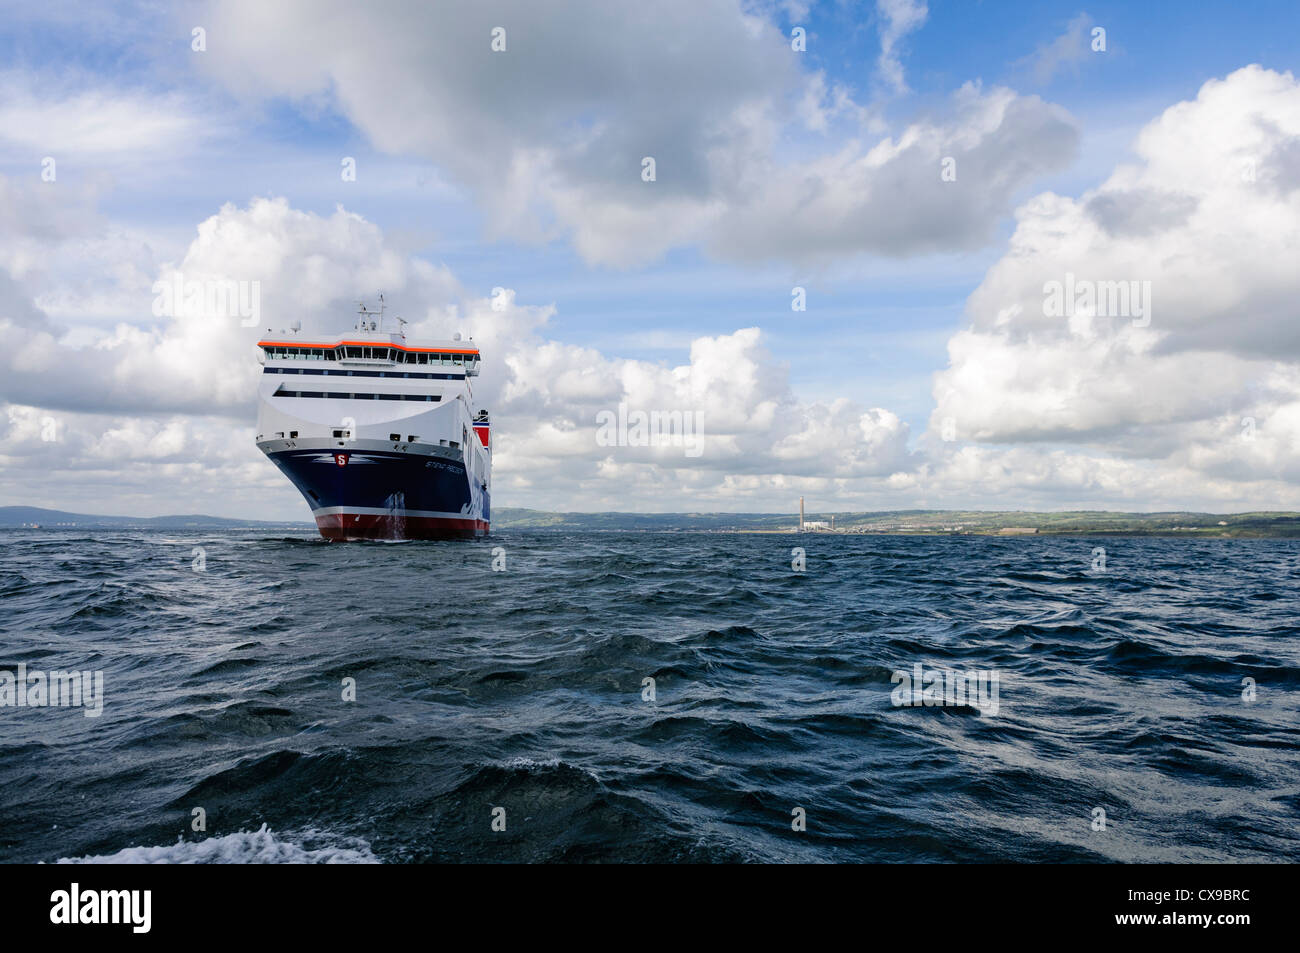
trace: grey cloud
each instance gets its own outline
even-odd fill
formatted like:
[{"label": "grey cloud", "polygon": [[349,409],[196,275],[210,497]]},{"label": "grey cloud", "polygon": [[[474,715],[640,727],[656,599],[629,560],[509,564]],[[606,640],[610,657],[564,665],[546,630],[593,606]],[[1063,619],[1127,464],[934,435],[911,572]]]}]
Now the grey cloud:
[{"label": "grey cloud", "polygon": [[[1078,132],[1065,112],[1034,97],[1020,97],[1001,89],[976,100],[965,96],[956,116],[942,124],[919,126],[910,144],[879,165],[869,168],[855,156],[841,167],[772,173],[772,179],[724,215],[710,246],[721,257],[745,260],[789,259],[812,262],[851,251],[895,257],[971,248],[987,242],[1018,191],[1046,172],[1061,168],[1077,154]],[[955,159],[956,181],[942,181],[940,169],[946,156]],[[976,115],[992,114],[996,120],[979,130]]]},{"label": "grey cloud", "polygon": [[1195,196],[1151,189],[1102,192],[1093,197],[1086,206],[1088,212],[1110,235],[1119,237],[1146,236],[1166,231],[1184,224],[1196,210],[1199,202]]},{"label": "grey cloud", "polygon": [[[646,262],[677,245],[701,244],[726,258],[748,259],[825,257],[866,252],[899,255],[969,248],[989,238],[1017,191],[1042,172],[1057,169],[1075,154],[1078,135],[1062,110],[1006,92],[958,94],[947,126],[915,125],[933,134],[877,168],[868,161],[875,141],[832,142],[819,158],[779,163],[776,147],[789,129],[801,126],[808,77],[776,23],[721,0],[670,0],[642,6],[583,0],[556,6],[516,1],[458,5],[454,16],[417,2],[387,6],[362,19],[340,4],[223,4],[211,7],[210,52],[201,64],[221,81],[257,98],[328,96],[380,150],[426,156],[473,189],[493,234],[539,240],[569,235],[588,262],[621,265]],[[963,125],[963,112],[985,116],[992,96],[1003,110],[992,131]],[[938,161],[947,154],[959,158],[959,181],[941,189]],[[655,158],[657,179],[649,185],[640,178],[642,157]],[[491,30],[505,28],[507,51],[490,51]]]}]

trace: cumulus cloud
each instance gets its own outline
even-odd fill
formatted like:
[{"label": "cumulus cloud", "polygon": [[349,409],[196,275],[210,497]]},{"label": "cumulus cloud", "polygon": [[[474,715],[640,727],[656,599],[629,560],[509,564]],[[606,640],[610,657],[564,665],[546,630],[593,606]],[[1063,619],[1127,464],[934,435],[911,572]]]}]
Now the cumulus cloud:
[{"label": "cumulus cloud", "polygon": [[131,271],[117,274],[128,285],[121,293],[134,302],[134,321],[123,321],[85,346],[70,345],[62,328],[17,295],[17,311],[0,313],[0,330],[11,344],[0,358],[5,375],[4,397],[12,402],[70,411],[97,410],[114,413],[178,412],[243,415],[252,409],[257,367],[251,358],[260,328],[242,326],[241,317],[229,308],[189,310],[171,303],[156,309],[162,289],[180,280],[205,287],[228,280],[256,288],[262,314],[284,326],[292,317],[309,322],[346,314],[358,289],[406,288],[423,298],[443,296],[452,283],[446,271],[388,249],[378,227],[340,208],[329,218],[292,210],[286,201],[261,199],[240,210],[230,204],[202,223],[181,262],[161,264],[150,281]]},{"label": "cumulus cloud", "polygon": [[[792,167],[773,164],[751,170],[751,178],[739,184],[737,200],[719,214],[709,245],[718,256],[741,260],[786,260],[809,263],[827,260],[849,249],[896,257],[975,247],[989,241],[1004,209],[1022,186],[1037,176],[1065,165],[1076,154],[1078,134],[1066,112],[1035,97],[1021,97],[1003,87],[985,91],[976,84],[966,84],[953,95],[947,115],[916,121],[897,136],[870,145],[854,140],[831,154]],[[945,179],[943,172],[948,161],[953,174]]]},{"label": "cumulus cloud", "polygon": [[[1300,330],[1294,316],[1300,294],[1300,180],[1294,179],[1289,157],[1300,132],[1300,87],[1293,76],[1250,66],[1204,85],[1195,100],[1174,105],[1143,129],[1136,143],[1137,162],[1119,166],[1103,184],[1077,198],[1043,193],[1020,207],[1009,249],[967,301],[971,325],[949,341],[949,367],[936,375],[929,440],[969,477],[971,460],[994,464],[994,447],[978,455],[960,443],[1043,445],[1034,472],[1053,471],[1053,444],[1073,443],[1072,466],[1103,480],[1106,473],[1169,493],[1172,475],[1180,474],[1183,495],[1242,495],[1238,481],[1291,481],[1300,463],[1295,422],[1300,418]],[[1124,282],[1133,292],[1150,291],[1143,310],[1116,314],[1102,300],[1077,296],[1072,315],[1047,307],[1051,284],[1081,287]],[[1271,485],[1267,501],[1296,498],[1294,492]],[[1082,470],[1076,460],[1083,447],[1098,457]],[[1028,447],[1020,447],[1015,466],[1024,468]],[[946,423],[957,442],[938,438]]]},{"label": "cumulus cloud", "polygon": [[[909,254],[919,250],[965,249],[989,237],[1017,191],[1072,157],[1077,137],[1063,111],[1003,89],[964,88],[950,101],[947,114],[907,123],[896,136],[881,136],[879,116],[819,72],[805,72],[785,33],[770,19],[728,0],[669,0],[644,7],[580,0],[557,7],[516,0],[458,6],[454,15],[424,4],[384,5],[360,19],[343,3],[248,2],[215,4],[204,16],[212,42],[198,66],[253,101],[280,96],[333,105],[382,151],[430,159],[471,190],[485,212],[488,235],[533,241],[569,240],[588,263],[623,267],[651,262],[675,247],[697,244],[726,259],[828,260],[863,253]],[[882,68],[901,83],[897,44],[926,19],[924,3],[881,0]],[[952,155],[970,177],[942,184],[938,162]],[[790,139],[810,131],[826,137],[790,152]],[[503,29],[504,51],[490,48],[495,28]],[[646,157],[655,161],[653,182],[642,177]]]},{"label": "cumulus cloud", "polygon": [[[911,466],[907,425],[886,409],[801,400],[791,391],[786,368],[765,351],[757,327],[694,340],[688,361],[677,366],[615,357],[545,337],[553,307],[520,304],[509,289],[492,300],[468,293],[448,270],[394,250],[376,225],[341,208],[326,217],[294,209],[283,199],[257,199],[244,208],[227,205],[203,222],[181,260],[158,268],[159,282],[258,282],[264,319],[260,327],[244,327],[233,315],[183,311],[160,314],[150,326],[123,323],[86,346],[73,345],[10,281],[11,301],[0,308],[0,331],[10,343],[0,397],[7,405],[7,428],[0,442],[1,486],[14,487],[49,469],[61,474],[45,486],[49,493],[87,487],[113,466],[120,499],[133,498],[150,487],[175,498],[208,499],[223,478],[245,489],[244,501],[264,515],[293,515],[283,491],[263,496],[271,469],[253,449],[254,398],[258,373],[253,344],[262,332],[302,320],[304,336],[345,331],[358,289],[383,287],[415,339],[446,339],[459,330],[481,346],[485,359],[474,402],[494,410],[494,481],[502,497],[561,505],[580,497],[592,506],[625,506],[640,499],[661,510],[687,493],[725,509],[753,494],[753,487],[884,475]],[[598,415],[619,408],[691,416],[698,454],[669,443],[646,446],[600,443]]]}]

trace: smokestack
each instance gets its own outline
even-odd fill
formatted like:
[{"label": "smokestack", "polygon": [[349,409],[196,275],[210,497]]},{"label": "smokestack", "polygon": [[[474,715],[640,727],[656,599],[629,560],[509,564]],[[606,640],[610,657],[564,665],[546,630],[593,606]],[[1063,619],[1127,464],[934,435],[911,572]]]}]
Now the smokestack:
[{"label": "smokestack", "polygon": [[799,531],[804,532],[804,498],[801,496],[799,500]]}]

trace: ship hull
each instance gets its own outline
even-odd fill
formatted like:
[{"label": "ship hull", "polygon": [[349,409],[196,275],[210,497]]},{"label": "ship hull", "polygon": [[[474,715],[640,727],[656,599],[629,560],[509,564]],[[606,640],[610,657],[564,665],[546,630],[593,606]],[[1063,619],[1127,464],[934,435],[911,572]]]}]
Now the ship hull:
[{"label": "ship hull", "polygon": [[415,515],[408,512],[397,517],[388,513],[376,514],[343,510],[336,513],[314,513],[319,532],[324,538],[334,541],[351,541],[371,539],[402,539],[431,540],[476,538],[488,534],[488,522],[484,520]]},{"label": "ship hull", "polygon": [[474,538],[488,534],[491,505],[486,487],[474,485],[461,461],[415,453],[353,449],[295,449],[267,452],[268,457],[293,483],[310,506],[321,535],[329,540]]}]

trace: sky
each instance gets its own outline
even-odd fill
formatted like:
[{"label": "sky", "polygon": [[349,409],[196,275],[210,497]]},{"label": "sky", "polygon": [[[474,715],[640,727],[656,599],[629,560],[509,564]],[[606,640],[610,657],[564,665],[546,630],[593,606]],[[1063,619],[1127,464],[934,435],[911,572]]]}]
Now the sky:
[{"label": "sky", "polygon": [[[926,508],[1300,510],[1300,319],[1300,8],[1292,2],[1202,3],[785,2],[720,0],[437,0],[433,2],[3,3],[0,40],[0,503],[141,516],[199,512],[240,518],[307,519],[306,504],[255,446],[258,331],[302,322],[307,334],[348,330],[358,302],[382,293],[413,339],[471,335],[485,356],[475,398],[493,412],[493,505],[562,510],[794,512],[802,495],[810,511]],[[597,421],[616,408],[695,415],[701,445],[607,446]],[[159,311],[157,289],[178,279],[258,288],[259,328],[226,313]]]}]

